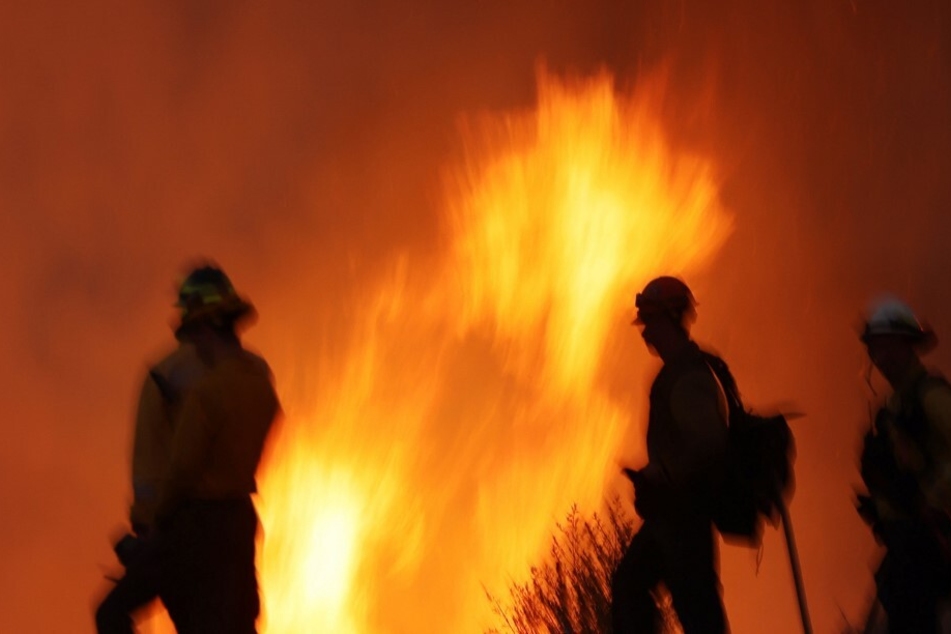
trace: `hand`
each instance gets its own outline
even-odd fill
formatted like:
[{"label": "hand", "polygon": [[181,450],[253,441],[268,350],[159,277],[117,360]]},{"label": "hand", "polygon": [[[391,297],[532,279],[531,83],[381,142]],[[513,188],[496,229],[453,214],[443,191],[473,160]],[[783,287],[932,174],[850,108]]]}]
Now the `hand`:
[{"label": "hand", "polygon": [[650,517],[655,516],[662,506],[664,499],[662,487],[646,476],[643,470],[635,470],[628,468],[624,468],[623,472],[630,479],[634,486],[635,490],[634,508],[637,513],[642,519],[647,519]]},{"label": "hand", "polygon": [[642,481],[643,477],[641,472],[627,467],[623,467],[622,471],[627,478],[637,487],[639,481]]},{"label": "hand", "polygon": [[114,551],[121,564],[127,568],[136,561],[141,554],[144,546],[144,543],[142,538],[130,533],[121,537],[114,545]]},{"label": "hand", "polygon": [[856,509],[863,520],[870,526],[874,526],[879,520],[878,511],[872,498],[867,495],[857,495],[856,500]]}]

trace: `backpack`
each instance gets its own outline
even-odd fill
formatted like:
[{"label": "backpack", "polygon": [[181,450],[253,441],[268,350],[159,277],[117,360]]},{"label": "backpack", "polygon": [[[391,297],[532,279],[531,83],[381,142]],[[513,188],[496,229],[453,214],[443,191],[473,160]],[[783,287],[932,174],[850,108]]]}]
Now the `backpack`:
[{"label": "backpack", "polygon": [[761,542],[763,527],[766,520],[775,526],[780,519],[780,506],[792,495],[793,481],[794,440],[784,415],[761,416],[750,412],[743,406],[736,383],[725,362],[714,355],[704,353],[705,360],[724,390],[729,410],[729,428],[725,478],[721,489],[713,501],[713,522],[726,541],[740,541],[757,548]]}]

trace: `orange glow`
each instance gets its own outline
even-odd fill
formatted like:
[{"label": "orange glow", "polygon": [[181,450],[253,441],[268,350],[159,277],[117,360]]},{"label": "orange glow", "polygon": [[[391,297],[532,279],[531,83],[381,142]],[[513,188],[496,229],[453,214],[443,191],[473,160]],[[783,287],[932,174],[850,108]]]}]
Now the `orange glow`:
[{"label": "orange glow", "polygon": [[[263,470],[259,508],[265,533],[259,566],[264,602],[263,631],[281,634],[320,631],[340,633],[480,632],[493,622],[484,589],[500,595],[544,553],[553,527],[575,503],[584,511],[596,509],[615,470],[623,432],[633,415],[611,399],[601,380],[609,331],[629,321],[632,293],[649,277],[662,271],[689,274],[705,264],[729,233],[729,221],[719,206],[712,166],[703,159],[674,152],[655,118],[663,93],[663,81],[647,82],[631,95],[619,96],[606,72],[589,80],[563,81],[541,73],[538,111],[486,117],[465,127],[465,166],[450,172],[446,248],[434,264],[417,271],[405,260],[355,307],[351,336],[339,349],[304,352],[297,368],[276,368],[288,417]],[[297,393],[284,385],[306,385]]]},{"label": "orange glow", "polygon": [[[293,475],[285,475],[309,484],[290,492],[287,514],[294,529],[283,541],[267,548],[268,556],[262,566],[262,573],[267,580],[268,597],[299,596],[299,601],[283,602],[268,610],[270,629],[281,632],[307,631],[299,624],[319,622],[336,631],[345,632],[358,631],[356,608],[351,597],[355,594],[353,585],[357,560],[356,547],[361,538],[362,526],[358,504],[360,497],[353,489],[345,474],[326,472],[315,463],[308,469],[308,456],[294,456],[292,466],[299,467]],[[277,567],[281,572],[271,577],[271,567]]]},{"label": "orange glow", "polygon": [[509,117],[489,125],[486,139],[469,139],[473,145],[487,139],[498,146],[486,148],[482,157],[471,157],[455,210],[455,239],[463,268],[463,286],[467,291],[467,325],[488,324],[517,351],[517,371],[544,372],[544,383],[552,382],[552,393],[590,395],[608,328],[616,321],[636,285],[657,271],[689,272],[704,263],[726,237],[728,225],[719,212],[711,165],[700,158],[673,154],[654,115],[664,94],[660,81],[646,87],[633,99],[619,100],[607,73],[592,80],[562,83],[542,76],[539,87],[540,104],[537,115]]}]

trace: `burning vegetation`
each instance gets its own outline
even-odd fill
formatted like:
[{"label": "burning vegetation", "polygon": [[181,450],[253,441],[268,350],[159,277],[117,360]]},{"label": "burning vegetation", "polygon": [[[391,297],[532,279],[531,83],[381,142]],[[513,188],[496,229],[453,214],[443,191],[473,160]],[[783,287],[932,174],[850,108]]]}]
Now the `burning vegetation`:
[{"label": "burning vegetation", "polygon": [[[697,286],[702,304],[697,334],[722,350],[754,406],[790,402],[809,417],[795,429],[800,452],[795,517],[818,630],[830,631],[866,609],[877,545],[851,505],[859,440],[869,423],[863,354],[852,327],[864,302],[885,290],[901,294],[943,333],[951,331],[946,285],[951,156],[951,13],[947,2],[665,3],[323,3],[125,3],[107,0],[80,4],[7,3],[2,7],[0,201],[8,250],[3,279],[9,419],[17,432],[4,453],[5,563],[0,631],[89,631],[92,599],[115,560],[106,536],[126,517],[131,398],[149,353],[168,342],[169,273],[195,255],[213,255],[257,301],[263,319],[247,341],[272,361],[287,416],[260,474],[262,632],[478,632],[499,624],[484,591],[501,598],[544,563],[556,525],[575,503],[586,518],[613,492],[621,447],[633,455],[647,381],[638,381],[645,352],[629,324],[632,293],[657,272],[681,274]],[[735,631],[796,630],[786,561],[768,544],[762,564],[723,549],[724,598]],[[531,109],[531,66],[541,54],[559,74],[538,77],[537,103]],[[602,64],[613,73],[564,79],[563,68],[589,71]],[[451,140],[454,117],[484,107],[462,123],[460,142]],[[951,368],[950,346],[933,353],[936,367]],[[667,76],[644,77],[656,64],[667,64]],[[146,630],[169,631],[155,616]]]},{"label": "burning vegetation", "polygon": [[[305,408],[289,402],[290,417],[261,473],[260,511],[264,530],[260,568],[266,632],[395,632],[480,631],[491,624],[492,605],[484,598],[528,577],[529,566],[543,558],[556,522],[574,505],[585,514],[600,508],[631,413],[612,400],[603,384],[605,349],[612,329],[626,322],[631,289],[657,270],[691,273],[704,265],[729,233],[729,220],[719,205],[713,166],[701,157],[685,155],[670,147],[656,116],[665,94],[662,77],[639,85],[632,94],[618,94],[607,72],[592,78],[565,80],[540,73],[537,111],[477,117],[464,123],[465,159],[450,174],[446,212],[447,247],[435,265],[419,271],[408,257],[357,306],[350,340],[330,355],[302,358],[300,368],[315,396]],[[279,379],[295,369],[276,368]]]},{"label": "burning vegetation", "polygon": [[[274,438],[259,477],[263,538],[259,546],[259,575],[263,601],[262,632],[277,633],[480,632],[493,625],[500,603],[485,599],[531,580],[531,567],[545,561],[557,521],[574,508],[568,536],[580,537],[578,518],[600,510],[617,467],[624,431],[634,415],[610,396],[604,381],[611,332],[628,324],[632,289],[657,271],[696,272],[706,264],[730,232],[730,220],[720,205],[713,164],[670,146],[658,119],[665,88],[663,75],[642,82],[629,94],[620,94],[607,72],[588,78],[562,79],[540,72],[537,107],[533,111],[482,115],[463,122],[464,159],[448,172],[444,249],[435,262],[422,266],[408,257],[395,262],[389,275],[348,309],[353,316],[349,339],[317,350],[304,350],[296,367],[275,367],[278,380],[308,385],[306,397],[282,394],[288,419]],[[154,621],[153,633],[168,627]]]}]

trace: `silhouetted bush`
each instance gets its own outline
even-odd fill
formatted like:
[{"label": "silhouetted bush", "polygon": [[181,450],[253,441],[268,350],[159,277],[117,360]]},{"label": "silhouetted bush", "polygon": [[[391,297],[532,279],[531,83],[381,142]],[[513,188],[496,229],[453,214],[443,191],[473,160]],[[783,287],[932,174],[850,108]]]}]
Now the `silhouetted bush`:
[{"label": "silhouetted bush", "polygon": [[[491,594],[487,595],[501,623],[498,627],[488,630],[485,634],[610,634],[611,576],[634,532],[633,524],[623,513],[616,499],[603,514],[596,513],[586,519],[573,507],[564,524],[557,524],[548,560],[542,566],[531,568],[531,580],[524,584],[514,584],[509,590],[510,598],[506,603]],[[667,596],[660,599],[668,632],[678,627]]]}]

